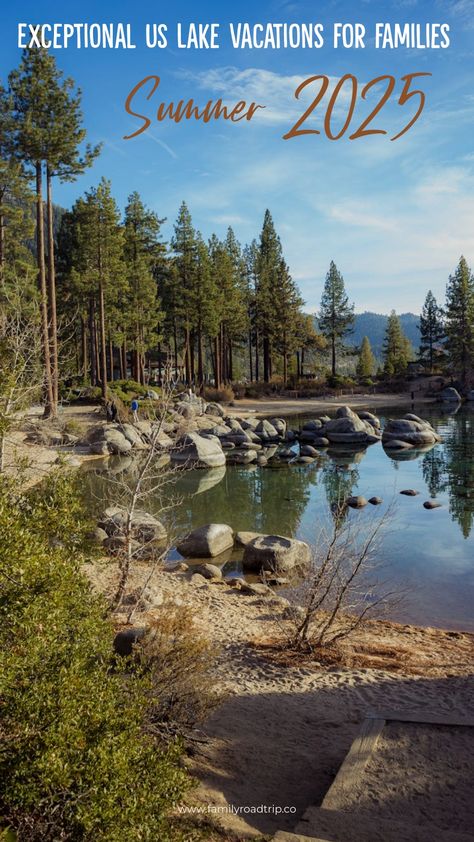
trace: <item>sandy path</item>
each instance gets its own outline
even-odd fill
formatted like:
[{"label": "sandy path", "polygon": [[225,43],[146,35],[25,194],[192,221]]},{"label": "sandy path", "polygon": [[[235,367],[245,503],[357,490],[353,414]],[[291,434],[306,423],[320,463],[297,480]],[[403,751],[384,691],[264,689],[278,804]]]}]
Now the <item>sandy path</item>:
[{"label": "sandy path", "polygon": [[392,722],[386,724],[363,776],[346,796],[341,808],[345,811],[367,813],[382,819],[396,819],[402,817],[408,823],[417,824],[431,822],[442,830],[471,833],[474,827],[474,728],[439,726]]},{"label": "sandy path", "polygon": [[[292,830],[309,805],[321,803],[368,711],[384,708],[474,715],[474,636],[385,622],[375,623],[357,639],[356,648],[364,653],[353,668],[324,668],[310,660],[296,664],[293,658],[282,659],[269,652],[264,644],[281,628],[281,600],[246,596],[222,584],[191,585],[185,574],[157,572],[151,584],[152,590],[179,604],[191,604],[197,624],[221,652],[218,663],[218,683],[227,697],[202,727],[208,741],[197,747],[188,767],[201,783],[189,802],[219,819],[224,828],[243,840],[281,829]],[[94,585],[107,592],[114,577],[114,564],[92,569]],[[129,588],[136,587],[146,574],[147,567],[137,568]],[[292,812],[271,813],[272,805]],[[147,619],[136,616],[137,624]]]}]

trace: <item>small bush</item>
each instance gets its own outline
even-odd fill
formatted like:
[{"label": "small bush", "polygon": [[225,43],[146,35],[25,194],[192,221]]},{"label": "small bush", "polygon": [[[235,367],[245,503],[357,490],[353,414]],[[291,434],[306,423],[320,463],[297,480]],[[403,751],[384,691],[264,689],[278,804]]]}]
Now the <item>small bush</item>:
[{"label": "small bush", "polygon": [[124,394],[131,398],[135,396],[146,396],[148,391],[148,387],[144,386],[133,380],[117,380],[109,382],[109,386],[110,390],[123,393]]},{"label": "small bush", "polygon": [[205,387],[203,396],[206,401],[213,402],[228,402],[233,401],[235,397],[234,392],[231,386],[224,386],[219,388]]},{"label": "small bush", "polygon": [[338,389],[341,388],[351,388],[357,385],[355,380],[349,377],[342,375],[338,374],[334,375],[331,374],[327,379],[328,385],[332,388]]},{"label": "small bush", "polygon": [[83,431],[81,425],[77,420],[73,418],[68,418],[64,425],[64,431],[69,434],[79,437],[82,435]]},{"label": "small bush", "polygon": [[178,607],[171,603],[163,606],[161,615],[154,619],[140,649],[140,655],[144,668],[151,673],[153,692],[152,718],[154,722],[166,725],[179,732],[192,728],[204,719],[218,703],[220,698],[215,689],[216,679],[216,651],[196,628],[192,611],[188,608]]},{"label": "small bush", "polygon": [[51,548],[48,531],[67,539],[63,521],[76,494],[63,479],[49,487],[44,505],[40,493],[20,495],[3,479],[0,489],[0,700],[0,809],[4,823],[16,831],[19,839],[31,842],[116,842],[123,840],[172,842],[183,837],[166,816],[189,786],[189,779],[179,764],[179,748],[174,741],[165,746],[147,726],[152,686],[150,673],[131,671],[129,662],[118,658],[112,671],[111,665],[113,629],[105,617],[105,602],[93,593],[79,566],[80,551],[71,552],[70,546]]}]

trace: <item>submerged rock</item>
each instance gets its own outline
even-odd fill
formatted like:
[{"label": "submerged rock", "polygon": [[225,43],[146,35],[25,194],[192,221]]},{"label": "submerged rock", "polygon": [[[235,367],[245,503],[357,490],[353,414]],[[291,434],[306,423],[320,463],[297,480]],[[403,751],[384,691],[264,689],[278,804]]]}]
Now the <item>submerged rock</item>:
[{"label": "submerged rock", "polygon": [[264,537],[261,533],[241,531],[238,531],[235,537],[235,542],[236,546],[241,547],[245,547],[258,537]]},{"label": "submerged rock", "polygon": [[262,583],[253,583],[247,582],[243,579],[241,580],[240,589],[241,593],[254,596],[268,596],[272,594],[271,588],[267,585]]},{"label": "submerged rock", "polygon": [[387,441],[383,442],[384,448],[390,450],[408,450],[413,449],[414,445],[400,439],[390,439]]},{"label": "submerged rock", "polygon": [[446,387],[440,392],[440,397],[443,402],[461,402],[461,396],[457,390],[453,387]]},{"label": "submerged rock", "polygon": [[177,544],[177,549],[180,554],[185,557],[195,557],[200,558],[213,557],[233,547],[234,541],[233,531],[231,527],[225,524],[210,523],[192,531]]},{"label": "submerged rock", "polygon": [[424,508],[429,510],[438,508],[442,506],[442,505],[439,501],[435,500],[428,500],[423,503]]},{"label": "submerged rock", "polygon": [[364,497],[360,495],[356,496],[352,496],[346,500],[346,505],[352,508],[357,508],[357,509],[365,507],[368,504],[368,500]]},{"label": "submerged rock", "polygon": [[201,575],[206,579],[222,579],[222,572],[221,568],[215,565],[207,563],[198,566],[195,571],[197,573]]},{"label": "submerged rock", "polygon": [[[154,541],[165,541],[167,537],[167,532],[165,526],[156,518],[152,515],[142,510],[135,510],[131,519],[131,533],[133,538],[142,543],[146,543]],[[105,510],[102,520],[98,524],[110,537],[123,535],[126,529],[127,525],[128,514],[126,510],[120,507],[110,507]]]},{"label": "submerged rock", "polygon": [[313,446],[309,445],[302,445],[300,448],[300,456],[305,456],[316,457],[320,454],[318,452]]},{"label": "submerged rock", "polygon": [[405,490],[401,490],[400,493],[401,495],[410,496],[416,496],[420,493],[419,492],[413,489],[403,489]]}]

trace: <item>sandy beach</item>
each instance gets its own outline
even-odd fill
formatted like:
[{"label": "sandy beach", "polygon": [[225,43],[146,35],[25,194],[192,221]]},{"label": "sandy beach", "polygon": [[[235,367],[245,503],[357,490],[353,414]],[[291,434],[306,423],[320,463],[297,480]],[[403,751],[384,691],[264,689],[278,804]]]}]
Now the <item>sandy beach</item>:
[{"label": "sandy beach", "polygon": [[[239,841],[282,830],[293,830],[309,805],[320,805],[368,711],[384,709],[474,716],[474,639],[473,635],[373,620],[353,641],[353,651],[344,665],[321,665],[309,656],[296,659],[269,646],[284,628],[282,598],[247,596],[223,583],[192,584],[187,573],[157,571],[150,585],[153,592],[168,602],[191,606],[197,624],[220,653],[218,660],[218,685],[225,697],[219,707],[201,727],[205,741],[194,746],[188,766],[200,784],[188,801],[189,808],[199,807]],[[114,577],[114,565],[90,569],[95,586],[107,592]],[[447,783],[456,774],[460,753],[452,752],[444,754],[441,773]],[[288,813],[238,813],[245,808],[256,808],[262,805],[288,808]],[[139,587],[149,568],[136,569],[130,587]],[[135,624],[146,623],[147,613],[134,615]],[[392,762],[388,756],[385,762],[387,774]],[[465,749],[470,752],[470,741],[466,738]]]},{"label": "sandy beach", "polygon": [[285,416],[301,414],[311,414],[334,413],[338,407],[349,405],[355,410],[364,408],[370,410],[382,407],[418,405],[433,403],[433,398],[428,397],[416,387],[414,393],[414,401],[410,392],[395,394],[360,394],[336,396],[326,396],[322,398],[283,398],[279,396],[272,398],[236,400],[229,410],[229,414],[236,415],[251,413],[260,416]]}]

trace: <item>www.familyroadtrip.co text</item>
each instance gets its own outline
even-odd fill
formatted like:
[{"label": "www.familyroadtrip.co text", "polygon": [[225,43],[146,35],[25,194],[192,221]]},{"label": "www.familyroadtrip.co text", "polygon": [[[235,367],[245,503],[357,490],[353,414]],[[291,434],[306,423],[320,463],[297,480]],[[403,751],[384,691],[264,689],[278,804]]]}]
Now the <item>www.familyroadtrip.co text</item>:
[{"label": "www.familyroadtrip.co text", "polygon": [[272,814],[276,815],[296,813],[296,806],[290,805],[263,804],[255,805],[241,805],[237,806],[232,804],[218,805],[208,803],[207,805],[197,806],[191,806],[175,805],[176,811],[181,814],[192,814],[196,815],[203,814],[232,814],[237,815],[260,814]]}]

